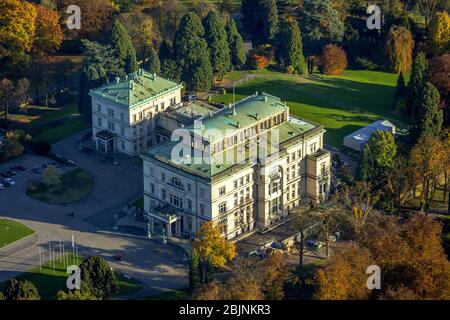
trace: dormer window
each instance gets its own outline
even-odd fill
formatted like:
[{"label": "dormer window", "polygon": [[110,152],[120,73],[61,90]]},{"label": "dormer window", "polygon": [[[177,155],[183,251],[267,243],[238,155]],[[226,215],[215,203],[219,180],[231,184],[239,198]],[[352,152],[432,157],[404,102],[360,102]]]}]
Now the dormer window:
[{"label": "dormer window", "polygon": [[171,183],[172,185],[181,189],[183,189],[183,184],[178,178],[174,177],[171,179]]}]

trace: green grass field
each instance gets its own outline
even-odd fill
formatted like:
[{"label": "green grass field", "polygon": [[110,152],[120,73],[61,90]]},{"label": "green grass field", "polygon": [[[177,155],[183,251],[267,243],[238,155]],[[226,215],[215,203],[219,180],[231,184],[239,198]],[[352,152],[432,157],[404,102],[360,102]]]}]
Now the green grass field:
[{"label": "green grass field", "polygon": [[62,185],[54,186],[47,186],[42,183],[31,187],[27,191],[27,195],[37,200],[53,204],[73,203],[81,200],[87,197],[91,193],[94,186],[94,179],[90,174],[78,168],[65,173],[61,177]]},{"label": "green grass field", "polygon": [[65,138],[73,135],[90,127],[91,126],[80,118],[80,117],[76,117],[78,118],[69,119],[55,126],[53,125],[47,125],[40,127],[36,134],[32,135],[35,139],[46,141],[52,144],[57,142]]},{"label": "green grass field", "polygon": [[[41,297],[41,299],[55,299],[57,292],[61,290],[67,291],[66,281],[68,276],[66,266],[61,258],[57,258],[55,261],[55,266],[53,266],[53,262],[48,262],[43,265],[41,269],[37,267],[16,277],[16,279],[21,280],[25,279],[31,282],[36,286]],[[142,289],[142,286],[138,283],[132,280],[127,279],[121,273],[116,273],[119,285],[119,291],[113,296],[117,297],[133,293]],[[66,255],[69,266],[70,265],[80,265],[83,261],[83,257],[74,258],[74,254],[70,253]],[[7,282],[0,283],[0,291],[4,290]]]},{"label": "green grass field", "polygon": [[[259,76],[237,87],[236,88],[236,101],[256,92],[261,91],[280,97],[283,101],[287,101],[291,114],[322,124],[326,128],[325,143],[338,147],[342,147],[343,137],[372,122],[379,119],[389,119],[396,124],[407,123],[407,119],[394,114],[392,108],[395,90],[397,75],[383,72],[346,70],[342,76],[330,76],[318,75],[318,80],[297,76],[292,76],[280,73],[264,71],[256,72]],[[224,95],[217,95],[212,98],[213,101],[228,103],[233,101],[232,93],[228,92]]]},{"label": "green grass field", "polygon": [[16,221],[11,220],[7,219],[0,219],[0,248],[19,240],[36,232],[23,224]]}]

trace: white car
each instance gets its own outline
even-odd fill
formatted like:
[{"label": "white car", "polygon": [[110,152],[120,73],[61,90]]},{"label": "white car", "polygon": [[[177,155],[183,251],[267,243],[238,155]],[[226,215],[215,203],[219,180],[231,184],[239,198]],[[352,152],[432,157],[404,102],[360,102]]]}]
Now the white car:
[{"label": "white car", "polygon": [[10,178],[5,178],[7,179],[3,180],[11,185],[15,185],[15,181],[14,180]]},{"label": "white car", "polygon": [[1,182],[0,184],[0,190],[6,189],[5,188],[5,187]]}]

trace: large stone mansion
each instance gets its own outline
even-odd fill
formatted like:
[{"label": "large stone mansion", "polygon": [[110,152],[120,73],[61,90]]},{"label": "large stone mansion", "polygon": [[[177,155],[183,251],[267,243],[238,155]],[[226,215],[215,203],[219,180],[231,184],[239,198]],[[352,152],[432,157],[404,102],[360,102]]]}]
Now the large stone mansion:
[{"label": "large stone mansion", "polygon": [[330,187],[330,154],[323,149],[324,127],[290,115],[288,106],[277,97],[264,93],[257,93],[228,106],[220,108],[204,102],[181,103],[181,92],[182,86],[141,70],[114,83],[92,91],[93,111],[93,134],[98,150],[103,152],[116,151],[131,155],[141,154],[143,161],[144,187],[144,209],[153,232],[162,232],[168,236],[193,235],[197,233],[202,222],[213,220],[221,226],[224,234],[230,239],[257,229],[262,230],[269,228],[288,216],[289,212],[305,201],[320,201],[326,197]]}]

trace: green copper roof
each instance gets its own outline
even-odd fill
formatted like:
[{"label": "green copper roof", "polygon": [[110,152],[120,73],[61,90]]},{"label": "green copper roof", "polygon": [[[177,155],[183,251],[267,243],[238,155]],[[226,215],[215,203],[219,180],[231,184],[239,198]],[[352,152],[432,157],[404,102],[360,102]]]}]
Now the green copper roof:
[{"label": "green copper roof", "polygon": [[[224,136],[227,129],[245,128],[254,125],[256,121],[263,119],[282,112],[288,108],[286,104],[282,102],[280,98],[268,94],[262,93],[263,94],[250,96],[234,104],[207,115],[199,119],[202,125],[202,132],[210,129],[219,130]],[[194,131],[194,125],[193,125],[186,129]],[[201,130],[197,128],[195,132],[199,132]]]},{"label": "green copper roof", "polygon": [[128,107],[131,108],[158,97],[163,94],[182,88],[182,85],[160,77],[155,74],[151,74],[141,69],[141,70],[121,78],[118,78],[113,82],[99,88],[90,91],[90,95],[102,98],[110,101],[114,103],[119,103]]},{"label": "green copper roof", "polygon": [[[206,161],[200,156],[195,154],[193,148],[191,148],[189,157],[186,162],[176,163],[172,160],[172,149],[180,142],[174,141],[169,141],[149,149],[143,156],[156,159],[162,162],[181,169],[187,172],[209,179],[217,177],[223,174],[231,175],[236,171],[238,171],[245,167],[252,165],[249,159],[250,152],[248,147],[244,147],[245,154],[243,158],[247,160],[239,164],[233,163],[228,163],[225,156],[226,150],[213,155],[211,161]],[[284,148],[293,142],[297,141],[310,133],[316,132],[316,130],[324,130],[319,126],[294,117],[290,117],[288,122],[285,122],[269,130],[278,130],[280,148],[279,152],[282,156]],[[235,146],[234,151],[230,153],[233,155],[239,154]],[[269,146],[267,151],[271,151]]]}]

